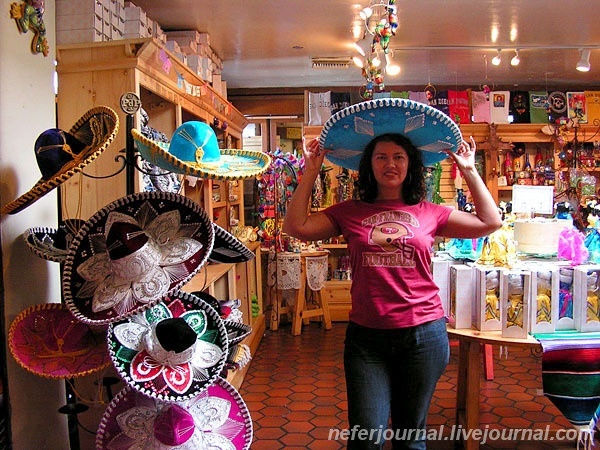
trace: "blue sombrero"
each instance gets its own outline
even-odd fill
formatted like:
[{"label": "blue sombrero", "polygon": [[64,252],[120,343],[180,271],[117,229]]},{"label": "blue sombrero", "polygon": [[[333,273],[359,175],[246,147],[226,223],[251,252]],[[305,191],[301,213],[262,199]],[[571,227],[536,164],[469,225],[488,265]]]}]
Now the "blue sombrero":
[{"label": "blue sombrero", "polygon": [[190,121],[184,123],[176,129],[169,143],[160,142],[149,139],[136,129],[131,131],[138,150],[143,159],[161,168],[174,173],[190,175],[205,179],[228,180],[235,180],[252,178],[266,171],[272,162],[270,156],[263,152],[239,149],[219,149],[217,138],[211,127],[207,123],[196,121]]},{"label": "blue sombrero", "polygon": [[424,165],[430,166],[447,158],[444,150],[456,151],[462,140],[462,135],[458,126],[450,117],[437,109],[422,103],[400,98],[386,98],[371,100],[352,105],[331,116],[323,127],[320,137],[320,144],[327,151],[327,159],[332,163],[351,170],[357,170],[364,150],[368,143],[377,136],[389,133],[397,133],[406,136],[422,153]]}]

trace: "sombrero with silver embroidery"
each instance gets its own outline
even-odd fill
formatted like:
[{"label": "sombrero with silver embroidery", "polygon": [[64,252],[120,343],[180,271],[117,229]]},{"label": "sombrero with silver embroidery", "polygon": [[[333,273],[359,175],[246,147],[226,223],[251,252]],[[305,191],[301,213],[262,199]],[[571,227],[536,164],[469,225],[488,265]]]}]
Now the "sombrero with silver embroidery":
[{"label": "sombrero with silver embroidery", "polygon": [[3,206],[0,212],[4,214],[14,214],[24,209],[83,169],[87,165],[97,158],[113,141],[118,131],[119,121],[117,113],[109,107],[101,106],[90,109],[84,114],[68,132],[55,128],[47,130],[38,137],[34,146],[36,158],[42,177],[30,190],[15,200]]},{"label": "sombrero with silver embroidery", "polygon": [[243,399],[234,387],[222,378],[217,378],[215,382],[199,395],[189,400],[174,403],[161,401],[141,394],[128,386],[121,390],[112,400],[105,411],[100,422],[96,437],[96,450],[176,449],[183,450],[215,449],[232,450],[246,450],[250,448],[253,436],[253,426],[249,411]]},{"label": "sombrero with silver embroidery", "polygon": [[228,339],[224,323],[216,311],[201,299],[191,294],[180,291],[175,291],[150,308],[126,319],[110,324],[107,335],[109,354],[117,371],[125,381],[135,389],[146,395],[168,401],[181,401],[196,396],[210,385],[223,370],[228,350]]},{"label": "sombrero with silver embroidery", "polygon": [[461,144],[462,136],[458,125],[448,116],[437,109],[425,104],[407,99],[393,98],[385,98],[366,101],[348,107],[331,116],[323,126],[319,141],[326,153],[326,158],[334,164],[352,170],[358,170],[359,163],[366,146],[374,138],[383,134],[394,133],[405,135],[421,151],[424,165],[429,166],[441,161],[447,157],[445,150],[456,151]]},{"label": "sombrero with silver embroidery", "polygon": [[8,336],[8,342],[10,351],[17,363],[30,372],[43,377],[59,379],[81,377],[104,369],[110,365],[111,361],[107,350],[106,337],[106,327],[92,327],[77,320],[62,303],[49,303],[32,306],[21,312],[10,325]]},{"label": "sombrero with silver embroidery", "polygon": [[65,261],[68,253],[68,249],[74,237],[85,222],[83,219],[66,219],[57,228],[43,227],[36,227],[26,230],[23,236],[28,247],[34,254],[46,260],[61,263]]},{"label": "sombrero with silver embroidery", "polygon": [[204,209],[187,197],[177,194],[162,192],[142,192],[123,197],[106,206],[92,216],[84,225],[71,244],[65,263],[62,280],[65,302],[75,316],[86,323],[99,324],[114,322],[151,306],[190,280],[206,262],[214,244],[214,232],[212,223]]},{"label": "sombrero with silver embroidery", "polygon": [[209,261],[215,263],[234,263],[247,262],[255,257],[254,253],[232,234],[218,225],[213,223],[215,234],[213,249],[209,257]]},{"label": "sombrero with silver embroidery", "polygon": [[210,126],[203,122],[195,121],[190,121],[184,123],[176,129],[170,143],[157,142],[147,138],[138,130],[132,128],[132,134],[139,152],[144,160],[171,172],[195,176],[203,179],[234,180],[252,178],[266,171],[271,163],[271,158],[264,152],[239,149],[219,149],[216,135]]}]

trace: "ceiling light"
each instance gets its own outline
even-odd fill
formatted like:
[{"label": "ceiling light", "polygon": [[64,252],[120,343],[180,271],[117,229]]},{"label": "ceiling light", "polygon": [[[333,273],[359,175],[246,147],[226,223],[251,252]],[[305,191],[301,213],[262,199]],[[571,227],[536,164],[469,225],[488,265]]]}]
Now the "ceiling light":
[{"label": "ceiling light", "polygon": [[389,53],[385,55],[385,58],[386,62],[385,69],[386,73],[392,76],[398,75],[399,74],[401,70],[400,66],[394,63],[390,54]]},{"label": "ceiling light", "polygon": [[519,51],[517,48],[515,51],[515,55],[511,60],[510,64],[513,66],[518,66],[520,62]]},{"label": "ceiling light", "polygon": [[501,62],[501,49],[498,49],[497,54],[492,60],[491,59],[492,64],[498,66]]},{"label": "ceiling light", "polygon": [[365,7],[359,14],[362,20],[366,20],[370,18],[372,16],[373,12],[372,8],[370,7]]},{"label": "ceiling light", "polygon": [[370,35],[366,35],[361,39],[355,42],[354,45],[356,49],[362,56],[366,56],[371,53],[372,49],[373,40],[371,36]]},{"label": "ceiling light", "polygon": [[590,60],[589,62],[590,54],[590,50],[588,49],[583,49],[581,50],[580,51],[580,59],[577,63],[576,69],[581,72],[588,72],[590,69]]},{"label": "ceiling light", "polygon": [[360,68],[364,68],[364,60],[361,58],[357,56],[353,56],[352,59],[355,65]]}]

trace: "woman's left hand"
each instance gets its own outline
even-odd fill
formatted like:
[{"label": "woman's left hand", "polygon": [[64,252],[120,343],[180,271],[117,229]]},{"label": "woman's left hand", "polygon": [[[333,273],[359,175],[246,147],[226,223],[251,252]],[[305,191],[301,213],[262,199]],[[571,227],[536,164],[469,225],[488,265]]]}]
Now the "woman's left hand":
[{"label": "woman's left hand", "polygon": [[475,163],[476,143],[473,137],[471,135],[470,139],[470,143],[464,140],[463,139],[460,146],[455,153],[449,150],[446,152],[454,161],[457,165],[460,171],[467,171],[475,168]]}]

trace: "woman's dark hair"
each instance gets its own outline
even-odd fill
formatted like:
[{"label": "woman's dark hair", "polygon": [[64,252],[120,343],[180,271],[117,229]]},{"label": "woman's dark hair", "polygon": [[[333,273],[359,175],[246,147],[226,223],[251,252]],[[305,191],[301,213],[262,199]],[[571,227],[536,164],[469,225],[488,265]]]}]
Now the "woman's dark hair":
[{"label": "woman's dark hair", "polygon": [[394,134],[390,133],[378,136],[371,140],[367,145],[359,163],[357,186],[360,200],[371,203],[375,202],[378,192],[377,183],[373,174],[372,161],[372,156],[376,145],[380,142],[391,142],[403,148],[406,152],[409,159],[409,163],[406,178],[402,185],[402,195],[403,199],[406,204],[413,205],[418,203],[426,198],[426,191],[424,175],[424,167],[421,153],[408,138],[400,134]]}]

